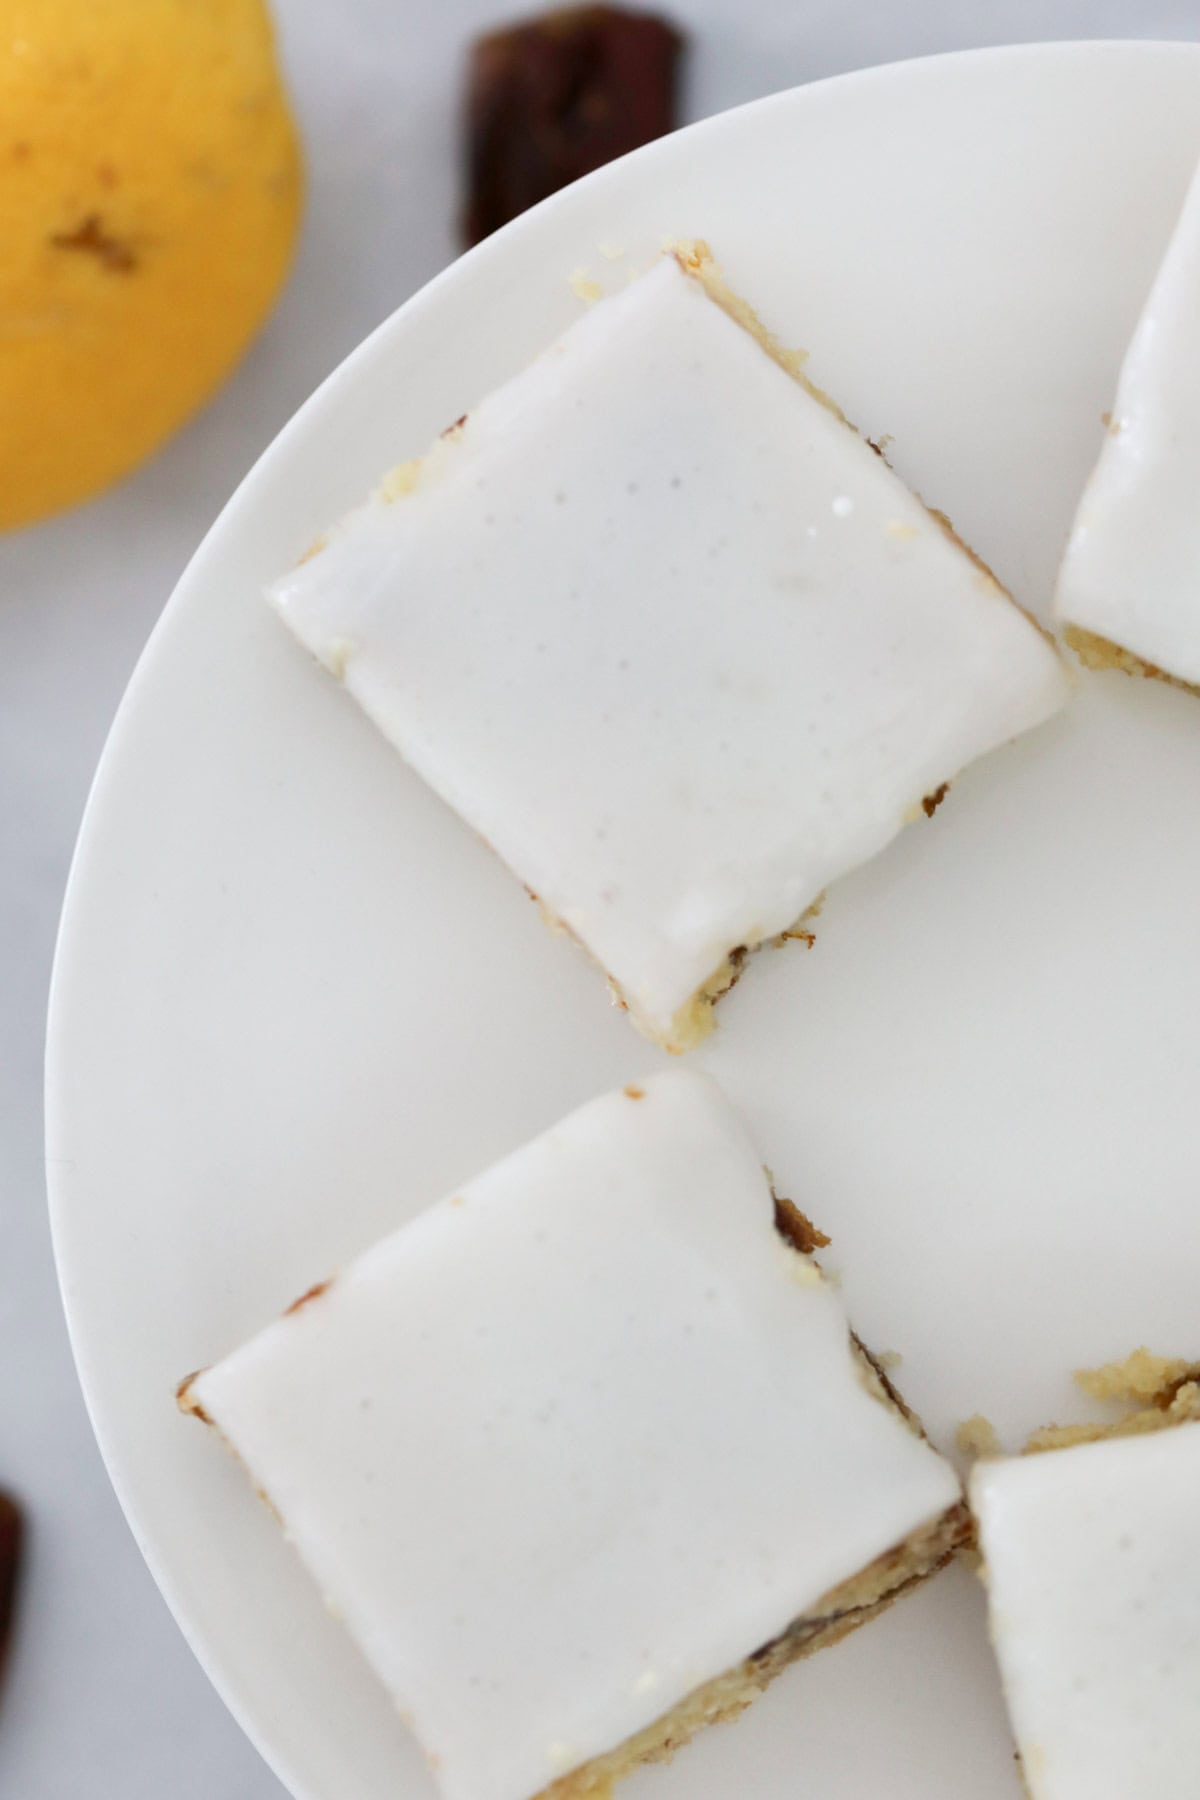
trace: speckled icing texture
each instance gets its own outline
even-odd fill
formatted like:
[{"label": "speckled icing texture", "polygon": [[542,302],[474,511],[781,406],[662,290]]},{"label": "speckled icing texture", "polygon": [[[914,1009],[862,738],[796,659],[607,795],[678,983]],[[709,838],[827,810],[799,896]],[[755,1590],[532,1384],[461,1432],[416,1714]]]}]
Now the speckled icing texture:
[{"label": "speckled icing texture", "polygon": [[597,957],[651,1035],[672,1044],[681,1010],[735,946],[751,946],[788,928],[833,878],[883,848],[922,799],[974,757],[1041,720],[1063,701],[1064,678],[1052,648],[856,434],[790,376],[669,257],[648,275],[590,310],[535,365],[492,395],[420,465],[407,465],[394,501],[379,496],[332,532],[324,548],[271,590],[275,605],[299,638],[339,676],[387,737]]},{"label": "speckled icing texture", "polygon": [[1200,170],[1194,178],[1181,217],[1129,347],[1121,372],[1108,434],[1079,508],[1060,575],[1055,609],[1062,620],[1115,642],[1149,663],[1189,683],[1200,684]]},{"label": "speckled icing texture", "polygon": [[960,1499],[951,1469],[863,1384],[838,1296],[773,1227],[773,1201],[760,1161],[719,1091],[707,1077],[672,1071],[593,1102],[415,1219],[339,1275],[328,1287],[191,1383],[190,1398],[224,1434],[279,1513],[291,1540],[422,1740],[448,1800],[520,1800],[659,1717],[691,1689],[746,1657],[832,1588]]},{"label": "speckled icing texture", "polygon": [[1197,1522],[1200,1518],[1200,1424],[1187,1424],[1148,1436],[1120,1438],[975,1467],[970,1489],[987,1567],[993,1637],[1033,1800],[1195,1800],[1200,1791],[1200,1558],[1197,1554]]}]

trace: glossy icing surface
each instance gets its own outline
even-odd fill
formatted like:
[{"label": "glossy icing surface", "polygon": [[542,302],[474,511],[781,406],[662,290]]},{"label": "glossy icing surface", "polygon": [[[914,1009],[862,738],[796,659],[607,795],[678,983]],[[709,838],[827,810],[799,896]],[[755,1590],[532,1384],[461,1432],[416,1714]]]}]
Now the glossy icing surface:
[{"label": "glossy icing surface", "polygon": [[743,1660],[836,1586],[959,1500],[950,1467],[864,1386],[839,1299],[812,1264],[779,1238],[763,1166],[711,1079],[675,1069],[591,1103],[416,1218],[192,1384],[192,1396],[240,1455],[314,1576],[415,1729],[450,1800],[520,1800],[659,1717],[695,1686]]},{"label": "glossy icing surface", "polygon": [[1200,684],[1200,176],[1198,172],[1122,366],[1108,433],[1079,508],[1060,575],[1055,609],[1061,619],[1109,639],[1178,678]]},{"label": "glossy icing surface", "polygon": [[330,533],[322,549],[272,588],[273,602],[298,637],[334,671],[393,744],[591,951],[618,984],[640,1025],[664,1043],[680,1036],[679,1014],[735,946],[755,944],[788,928],[835,877],[882,849],[930,792],[977,756],[1043,719],[1064,701],[1065,677],[1053,649],[859,437],[786,372],[669,257],[648,274],[590,310],[529,369],[490,396],[426,458]]},{"label": "glossy icing surface", "polygon": [[987,1567],[993,1637],[1030,1792],[1036,1800],[1193,1800],[1200,1784],[1200,1563],[1196,1551],[1196,1526],[1200,1513],[1200,1424],[1186,1424],[1148,1436],[1113,1439],[1023,1458],[982,1462],[974,1469],[970,1489]]}]

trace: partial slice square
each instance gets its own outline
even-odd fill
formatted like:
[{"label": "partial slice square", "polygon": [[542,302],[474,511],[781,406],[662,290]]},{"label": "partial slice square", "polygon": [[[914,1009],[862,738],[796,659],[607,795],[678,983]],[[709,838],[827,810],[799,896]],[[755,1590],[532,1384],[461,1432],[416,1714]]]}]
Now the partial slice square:
[{"label": "partial slice square", "polygon": [[1168,677],[1187,686],[1200,687],[1200,175],[1198,171],[1125,357],[1101,453],[1082,497],[1059,576],[1055,611],[1067,627],[1067,639],[1088,665]]},{"label": "partial slice square", "polygon": [[853,1342],[837,1296],[795,1243],[803,1217],[781,1204],[782,1236],[767,1175],[728,1105],[709,1078],[675,1070],[591,1103],[406,1225],[223,1361],[183,1384],[181,1402],[224,1435],[420,1739],[448,1800],[506,1800],[593,1795],[641,1761],[666,1755],[706,1723],[736,1713],[789,1661],[841,1636],[950,1557],[965,1531],[959,1484]]},{"label": "partial slice square", "polygon": [[1200,1562],[1195,1547],[1200,1508],[1200,1391],[1193,1381],[1110,1432],[1048,1431],[1033,1441],[1054,1446],[1025,1456],[979,1462],[971,1476],[970,1495],[986,1570],[992,1633],[1031,1800],[1195,1800],[1200,1790]]},{"label": "partial slice square", "polygon": [[875,854],[969,761],[1045,718],[1064,702],[1065,674],[1049,641],[765,335],[701,253],[661,259],[651,272],[588,311],[558,342],[331,532],[321,548],[271,590],[289,627],[342,681],[396,748],[497,851],[546,909],[594,954],[641,1027],[670,1050],[685,1050],[708,1030],[713,998],[731,984],[747,950],[790,929],[837,876]]}]

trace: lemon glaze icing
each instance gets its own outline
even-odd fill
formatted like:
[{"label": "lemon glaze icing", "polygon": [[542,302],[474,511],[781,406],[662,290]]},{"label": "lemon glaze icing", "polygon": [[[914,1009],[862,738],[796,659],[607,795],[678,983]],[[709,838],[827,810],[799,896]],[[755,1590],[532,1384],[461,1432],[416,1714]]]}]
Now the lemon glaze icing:
[{"label": "lemon glaze icing", "polygon": [[1060,572],[1055,612],[1062,621],[1131,651],[1143,661],[1190,684],[1200,684],[1200,175],[1198,171],[1125,357],[1103,447],[1081,500]]},{"label": "lemon glaze icing", "polygon": [[739,1121],[710,1077],[673,1069],[590,1103],[414,1219],[187,1386],[187,1402],[224,1435],[280,1518],[289,1538],[421,1740],[448,1800],[522,1800],[667,1712],[689,1691],[750,1655],[837,1585],[960,1501],[954,1472],[865,1382],[839,1299],[814,1264],[778,1236],[768,1178]]},{"label": "lemon glaze icing", "polygon": [[493,846],[548,911],[592,951],[647,1034],[678,1050],[699,1035],[687,1005],[739,947],[751,947],[788,929],[834,878],[880,851],[928,796],[973,759],[1049,716],[1067,695],[1055,650],[850,426],[794,377],[668,256],[649,273],[590,309],[554,345],[327,535],[322,548],[269,590],[282,619],[341,680],[404,758]]},{"label": "lemon glaze icing", "polygon": [[1030,1795],[1039,1800],[1195,1800],[1200,1778],[1200,1565],[1196,1553],[1196,1523],[1200,1515],[1200,1423],[1189,1423],[1144,1436],[1118,1437],[1024,1457],[979,1463],[971,1475],[970,1496],[986,1566],[992,1634]]}]

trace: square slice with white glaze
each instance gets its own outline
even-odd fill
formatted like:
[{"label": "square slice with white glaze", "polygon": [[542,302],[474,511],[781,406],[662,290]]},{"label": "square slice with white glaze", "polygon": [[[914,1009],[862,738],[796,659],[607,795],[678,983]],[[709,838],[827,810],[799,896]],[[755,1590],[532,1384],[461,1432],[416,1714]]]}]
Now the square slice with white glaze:
[{"label": "square slice with white glaze", "polygon": [[1154,1405],[1113,1427],[1051,1427],[1030,1441],[1037,1454],[980,1461],[972,1473],[969,1489],[987,1581],[992,1635],[1030,1800],[1193,1800],[1200,1791],[1200,1566],[1195,1541],[1200,1509],[1200,1392],[1193,1371]]},{"label": "square slice with white glaze", "polygon": [[733,982],[748,951],[794,928],[833,879],[879,852],[965,764],[1053,714],[1068,691],[1055,649],[947,527],[917,499],[723,283],[702,247],[662,257],[650,272],[590,309],[529,368],[490,395],[418,461],[405,464],[269,593],[293,633],[336,675],[405,759],[495,848],[551,917],[591,951],[640,1028],[670,1050],[686,1050],[710,1029],[713,1000]]},{"label": "square slice with white glaze", "polygon": [[671,1070],[590,1103],[415,1218],[180,1390],[182,1403],[225,1437],[422,1744],[447,1800],[521,1800],[599,1795],[636,1764],[667,1755],[705,1724],[736,1713],[790,1661],[842,1636],[949,1559],[967,1526],[959,1485],[850,1332],[838,1297],[807,1253],[804,1215],[775,1197],[761,1162],[721,1092],[707,1076]]},{"label": "square slice with white glaze", "polygon": [[1185,686],[1200,687],[1200,174],[1198,170],[1124,359],[1100,454],[1082,497],[1061,568],[1054,605],[1070,642],[1088,666],[1167,677]]}]

